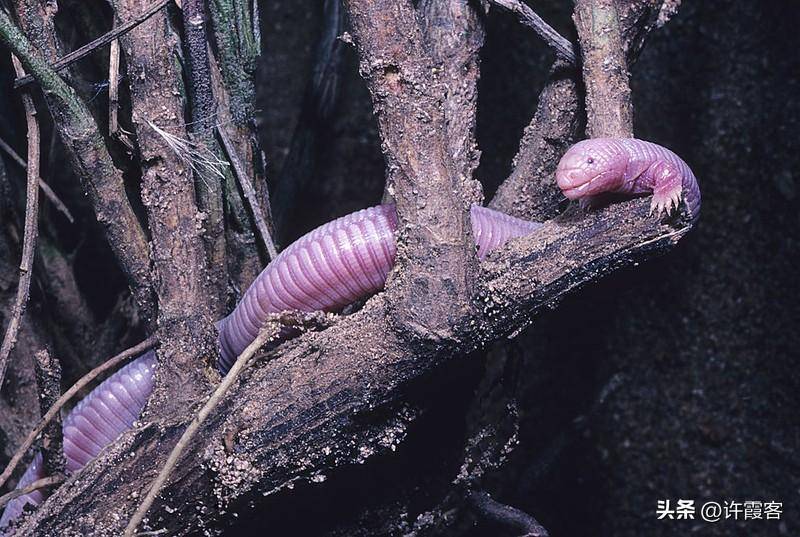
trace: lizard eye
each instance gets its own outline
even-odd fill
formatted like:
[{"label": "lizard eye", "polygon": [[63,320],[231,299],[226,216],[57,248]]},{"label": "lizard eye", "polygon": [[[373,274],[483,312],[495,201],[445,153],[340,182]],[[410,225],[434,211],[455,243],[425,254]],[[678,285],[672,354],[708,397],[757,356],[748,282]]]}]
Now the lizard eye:
[{"label": "lizard eye", "polygon": [[594,159],[591,157],[590,156],[587,160],[588,165],[589,164],[593,164],[594,163]]}]

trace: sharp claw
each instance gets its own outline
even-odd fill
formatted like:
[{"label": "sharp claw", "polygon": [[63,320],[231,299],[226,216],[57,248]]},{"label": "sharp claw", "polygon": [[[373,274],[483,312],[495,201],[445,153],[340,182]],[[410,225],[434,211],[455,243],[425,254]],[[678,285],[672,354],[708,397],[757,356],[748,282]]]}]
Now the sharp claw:
[{"label": "sharp claw", "polygon": [[652,201],[649,214],[659,216],[663,213],[668,216],[674,211],[678,211],[683,192],[679,189],[667,195],[661,195],[655,194]]},{"label": "sharp claw", "polygon": [[675,199],[674,204],[676,212],[677,211],[681,202],[683,198],[683,191],[682,189],[675,193]]}]

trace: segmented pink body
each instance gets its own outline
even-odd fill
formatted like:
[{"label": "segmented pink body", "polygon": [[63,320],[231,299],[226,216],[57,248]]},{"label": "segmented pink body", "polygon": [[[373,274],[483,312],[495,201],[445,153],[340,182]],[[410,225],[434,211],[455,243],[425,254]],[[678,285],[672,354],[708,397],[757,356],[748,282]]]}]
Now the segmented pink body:
[{"label": "segmented pink body", "polygon": [[[17,518],[22,512],[23,507],[27,504],[38,505],[45,499],[44,494],[38,490],[25,495],[21,496],[9,502],[0,518],[0,528],[3,528],[11,521]],[[16,488],[24,488],[30,485],[37,480],[45,477],[43,465],[43,458],[41,453],[37,453],[29,466],[21,477]],[[5,534],[2,529],[0,529],[0,534]]]},{"label": "segmented pink body", "polygon": [[[311,311],[333,311],[382,289],[395,260],[396,248],[394,234],[397,227],[395,208],[391,205],[380,205],[339,218],[310,232],[288,247],[267,266],[251,285],[233,312],[218,323],[220,352],[219,369],[225,373],[236,358],[254,339],[269,314],[288,310]],[[140,414],[153,387],[156,362],[155,353],[150,350],[112,375],[76,405],[63,422],[64,450],[68,470],[73,473],[81,468],[122,433],[131,427]],[[528,235],[542,224],[523,220],[480,206],[473,206],[471,210],[472,231],[481,259],[511,238]],[[10,502],[0,519],[0,529],[18,516],[26,503],[39,504],[45,497],[38,491]],[[17,487],[25,486],[45,476],[38,454]]]},{"label": "segmented pink body", "polygon": [[[333,221],[305,235],[286,249],[258,276],[233,312],[219,324],[222,366],[226,369],[256,336],[270,313],[292,310],[305,311],[333,311],[380,290],[394,264],[396,249],[394,235],[397,225],[395,209],[393,205],[381,205],[359,211]],[[508,239],[529,234],[542,224],[515,218],[499,212],[475,205],[471,210],[472,231],[481,260],[490,251],[504,244]]]},{"label": "segmented pink body", "polygon": [[131,427],[138,418],[153,388],[156,360],[155,351],[148,351],[112,375],[80,401],[63,422],[64,444],[67,471],[74,472],[80,469],[123,432]]},{"label": "segmented pink body", "polygon": [[[80,469],[122,433],[131,427],[140,414],[153,388],[156,357],[154,351],[148,351],[123,367],[100,384],[75,406],[63,422],[64,455],[68,472],[74,472]],[[36,491],[9,502],[0,520],[0,529],[20,515],[25,504],[39,505],[45,498],[41,491]],[[45,476],[41,454],[37,454],[16,487],[22,488]]]}]

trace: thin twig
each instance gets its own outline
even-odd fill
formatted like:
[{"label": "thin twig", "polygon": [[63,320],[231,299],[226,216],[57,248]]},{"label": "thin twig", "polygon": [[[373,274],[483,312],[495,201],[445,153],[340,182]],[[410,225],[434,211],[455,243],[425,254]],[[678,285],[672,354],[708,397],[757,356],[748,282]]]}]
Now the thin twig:
[{"label": "thin twig", "polygon": [[8,503],[19,497],[24,496],[42,488],[59,485],[65,481],[65,476],[61,475],[56,475],[43,478],[35,481],[28,486],[20,489],[16,489],[0,497],[0,509]]},{"label": "thin twig", "polygon": [[548,537],[548,532],[536,519],[527,513],[511,506],[503,504],[495,500],[485,491],[477,491],[470,494],[468,498],[471,506],[476,513],[485,518],[491,520],[508,528],[517,531],[522,532],[522,537]]},{"label": "thin twig", "polygon": [[0,149],[7,153],[12,159],[24,169],[27,169],[27,164],[23,158],[6,142],[0,137]]},{"label": "thin twig", "polygon": [[118,115],[119,103],[119,73],[120,51],[119,40],[115,39],[111,43],[110,49],[109,70],[108,102],[109,110],[109,135],[114,136],[118,133],[119,129]]},{"label": "thin twig", "polygon": [[[70,53],[60,58],[52,64],[51,68],[57,72],[64,69],[73,63],[92,53],[96,49],[110,43],[139,25],[151,17],[158,12],[173,0],[160,0],[136,18],[113,29],[109,32]],[[34,81],[33,75],[28,75],[17,78],[14,83],[14,87],[18,88],[28,84]]]},{"label": "thin twig", "polygon": [[69,388],[48,411],[29,434],[17,450],[0,476],[0,487],[2,487],[38,436],[59,412],[62,407],[76,394],[102,373],[113,368],[132,357],[140,354],[156,345],[157,341],[156,336],[151,336],[140,343],[122,352],[90,371]]},{"label": "thin twig", "polygon": [[557,57],[562,59],[572,64],[576,64],[576,58],[575,47],[573,43],[562,35],[539,16],[535,11],[525,4],[518,0],[489,0],[490,3],[506,9],[516,15],[519,21],[524,25],[530,28],[553,49]]},{"label": "thin twig", "polygon": [[72,224],[74,224],[74,217],[64,203],[46,182],[40,178],[39,181],[39,185],[46,198],[55,206],[58,211],[62,213],[67,220]]},{"label": "thin twig", "polygon": [[[59,361],[53,358],[45,348],[35,353],[35,359],[34,363],[38,390],[40,411],[42,415],[46,414],[48,409],[56,404],[61,392],[61,365]],[[63,439],[60,419],[56,419],[43,430],[41,445],[45,475],[56,475],[64,473],[65,461],[63,454]]]},{"label": "thin twig", "polygon": [[120,43],[117,38],[111,42],[109,54],[108,94],[109,130],[109,135],[122,143],[130,153],[134,153],[134,144],[130,137],[130,133],[119,127],[119,94],[120,72]]},{"label": "thin twig", "polygon": [[[40,178],[39,183],[41,189],[50,202],[64,215],[71,224],[74,223],[74,217],[64,203],[46,182]],[[27,169],[27,163],[13,148],[0,138],[0,148],[10,156],[18,165],[24,169]]]},{"label": "thin twig", "polygon": [[[23,239],[22,256],[19,268],[20,274],[15,302],[2,344],[0,348],[0,388],[2,386],[8,363],[8,358],[16,343],[20,324],[28,302],[31,282],[34,257],[38,233],[38,204],[39,182],[40,139],[38,120],[32,98],[26,92],[21,95],[25,110],[27,126],[28,153],[27,160],[29,164],[27,168],[26,207]],[[23,68],[16,56],[12,55],[13,66],[18,75],[24,74]]]},{"label": "thin twig", "polygon": [[183,452],[204,421],[216,407],[250,361],[251,357],[269,340],[277,336],[278,332],[273,325],[268,325],[261,329],[256,338],[239,356],[233,366],[213,393],[207,402],[195,416],[171,452],[156,478],[151,485],[147,494],[128,523],[124,533],[124,537],[132,537],[163,487]]},{"label": "thin twig", "polygon": [[218,126],[217,131],[221,142],[243,191],[253,214],[258,231],[272,261],[277,255],[277,250],[263,211],[261,205],[258,201],[254,187],[240,160],[233,144],[222,126]]}]

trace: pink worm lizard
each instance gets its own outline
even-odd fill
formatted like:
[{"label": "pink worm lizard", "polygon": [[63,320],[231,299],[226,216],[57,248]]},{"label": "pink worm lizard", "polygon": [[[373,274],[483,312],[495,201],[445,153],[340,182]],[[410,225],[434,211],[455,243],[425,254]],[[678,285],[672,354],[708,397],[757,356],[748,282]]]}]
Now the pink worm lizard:
[{"label": "pink worm lizard", "polygon": [[677,209],[682,198],[692,221],[699,217],[701,198],[696,178],[687,164],[673,152],[654,143],[632,138],[615,139],[605,138],[596,138],[580,141],[568,150],[559,163],[556,173],[557,184],[567,198],[580,200],[590,204],[603,194],[626,194],[631,195],[652,194],[651,212],[662,213]]},{"label": "pink worm lizard", "polygon": [[[253,282],[231,314],[218,322],[220,355],[217,367],[225,374],[239,354],[253,341],[270,314],[288,310],[307,311],[334,311],[382,289],[393,265],[396,252],[395,234],[397,223],[394,205],[379,205],[339,218],[306,234],[279,254]],[[682,196],[693,219],[699,214],[700,196],[696,181],[689,167],[671,151],[651,143],[633,139],[591,139],[576,144],[562,158],[556,172],[557,183],[569,199],[586,199],[604,193],[644,194],[653,192],[653,207],[658,212],[677,207]],[[76,405],[63,422],[64,452],[68,472],[77,472],[137,420],[153,388],[156,363],[155,353],[149,350],[108,378]],[[471,208],[472,229],[479,260],[512,238],[524,236],[536,230],[541,224],[520,219],[476,205]],[[9,502],[0,521],[0,529],[19,516],[25,504],[39,505],[44,499],[43,493],[36,491]],[[45,476],[41,454],[37,454],[17,485],[20,489]]]}]

